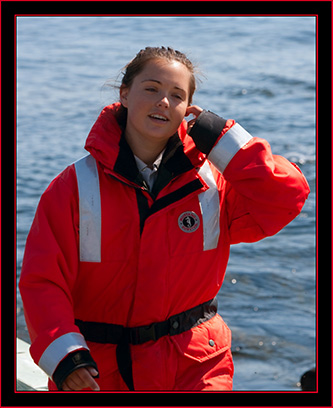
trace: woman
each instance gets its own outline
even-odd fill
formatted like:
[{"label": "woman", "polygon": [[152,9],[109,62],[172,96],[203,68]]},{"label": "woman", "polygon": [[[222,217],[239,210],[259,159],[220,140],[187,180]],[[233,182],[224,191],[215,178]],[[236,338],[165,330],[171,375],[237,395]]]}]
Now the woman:
[{"label": "woman", "polygon": [[[253,137],[233,120],[226,120],[191,104],[195,86],[194,67],[185,55],[172,49],[146,47],[127,65],[120,89],[120,102],[105,108],[90,131],[85,147],[89,155],[68,167],[52,182],[41,198],[27,241],[20,283],[27,323],[32,341],[31,354],[34,360],[50,377],[49,390],[231,390],[233,373],[230,330],[217,313],[216,296],[222,284],[228,260],[230,244],[256,241],[276,233],[298,215],[309,193],[308,184],[298,168],[282,157],[272,155],[269,144],[265,140]],[[183,117],[193,114],[195,118],[187,124]]]}]

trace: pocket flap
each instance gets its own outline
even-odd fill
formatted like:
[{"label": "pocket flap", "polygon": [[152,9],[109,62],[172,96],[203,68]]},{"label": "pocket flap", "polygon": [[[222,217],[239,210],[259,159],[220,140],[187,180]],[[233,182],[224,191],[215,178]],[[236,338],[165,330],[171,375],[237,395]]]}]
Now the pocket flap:
[{"label": "pocket flap", "polygon": [[189,330],[178,335],[172,336],[170,338],[176,346],[179,352],[185,356],[200,362],[210,359],[222,353],[231,347],[231,331],[220,316],[217,313],[213,318]]}]

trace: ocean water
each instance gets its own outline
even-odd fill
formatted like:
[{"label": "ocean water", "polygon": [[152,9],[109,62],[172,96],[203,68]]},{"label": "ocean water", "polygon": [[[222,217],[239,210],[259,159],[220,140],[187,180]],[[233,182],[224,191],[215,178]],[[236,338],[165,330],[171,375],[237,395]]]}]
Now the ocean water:
[{"label": "ocean water", "polygon": [[[310,185],[311,193],[301,214],[278,234],[254,244],[239,244],[232,247],[226,277],[219,295],[219,311],[233,332],[233,350],[235,368],[234,391],[299,391],[298,382],[302,373],[316,365],[316,271],[315,248],[316,161],[315,90],[316,22],[314,17],[16,17],[17,35],[17,280],[19,279],[25,242],[40,196],[52,179],[68,165],[85,154],[83,147],[89,130],[103,107],[117,100],[117,91],[104,83],[116,84],[123,66],[144,46],[170,46],[185,52],[198,66],[201,81],[193,102],[226,118],[234,118],[253,135],[267,139],[274,153],[283,155],[300,166]],[[19,292],[17,302],[17,332],[22,339],[28,339]]]}]

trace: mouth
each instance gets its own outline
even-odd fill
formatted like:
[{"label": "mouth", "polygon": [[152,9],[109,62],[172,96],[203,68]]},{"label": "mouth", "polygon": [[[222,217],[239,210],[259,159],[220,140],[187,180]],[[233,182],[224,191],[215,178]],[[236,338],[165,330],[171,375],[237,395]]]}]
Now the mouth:
[{"label": "mouth", "polygon": [[158,114],[152,114],[147,116],[151,117],[150,118],[154,120],[162,123],[163,122],[168,122],[169,120],[166,116]]}]

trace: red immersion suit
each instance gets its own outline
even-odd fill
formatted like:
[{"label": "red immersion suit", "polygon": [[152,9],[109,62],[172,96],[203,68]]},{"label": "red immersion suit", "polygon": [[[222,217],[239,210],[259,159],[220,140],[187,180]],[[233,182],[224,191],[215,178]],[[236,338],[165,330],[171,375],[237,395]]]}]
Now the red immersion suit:
[{"label": "red immersion suit", "polygon": [[[140,177],[133,155],[123,136],[115,115],[119,105],[115,104],[104,109],[89,134],[85,147],[91,155],[71,165],[55,178],[42,196],[27,240],[20,285],[27,322],[32,342],[31,355],[52,379],[60,364],[78,351],[88,349],[99,370],[98,382],[102,390],[128,390],[119,372],[116,357],[116,345],[85,341],[74,319],[91,322],[110,323],[127,327],[143,326],[165,321],[170,317],[186,311],[215,297],[221,288],[228,260],[230,243],[253,242],[275,234],[298,215],[309,193],[309,187],[299,168],[280,156],[272,155],[270,147],[265,140],[253,137],[232,120],[226,121],[210,112],[202,112],[188,136],[186,120],[181,125],[177,134],[170,138],[159,169],[159,174],[151,192]],[[130,346],[134,386],[134,390],[232,390],[233,363],[230,350],[232,333],[218,314],[214,316],[179,334],[163,336],[157,340]],[[50,389],[57,388],[50,379]]]}]

